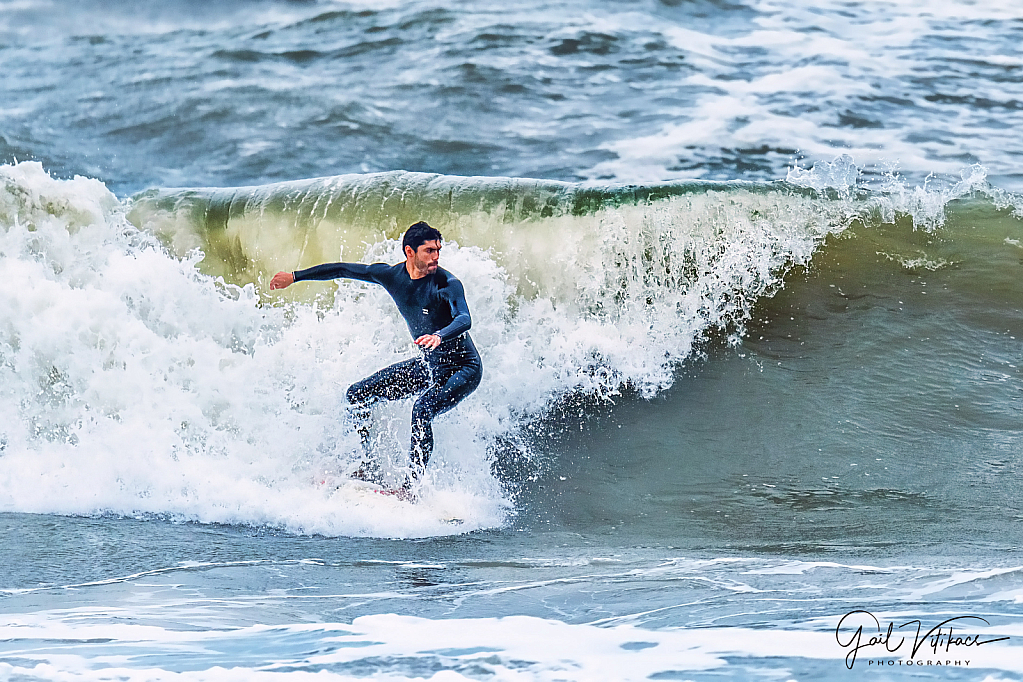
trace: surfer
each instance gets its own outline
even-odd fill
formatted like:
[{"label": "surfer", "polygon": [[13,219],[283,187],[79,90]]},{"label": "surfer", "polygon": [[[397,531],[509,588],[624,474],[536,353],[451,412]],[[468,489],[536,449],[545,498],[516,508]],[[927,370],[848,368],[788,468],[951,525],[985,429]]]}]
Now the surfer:
[{"label": "surfer", "polygon": [[[410,471],[395,494],[404,499],[414,499],[413,485],[424,472],[434,447],[432,419],[452,408],[478,387],[482,376],[482,362],[469,334],[471,319],[461,282],[453,275],[439,266],[442,237],[438,230],[421,221],[410,226],[403,237],[402,246],[406,261],[391,265],[386,264],[328,263],[293,272],[278,272],[271,280],[269,289],[283,289],[297,281],[347,278],[381,284],[396,303],[421,354],[383,369],[349,387],[347,393],[364,446],[368,446],[371,405],[380,400],[395,400],[420,394],[413,405],[411,423]],[[372,479],[374,463],[366,461],[353,476]]]}]

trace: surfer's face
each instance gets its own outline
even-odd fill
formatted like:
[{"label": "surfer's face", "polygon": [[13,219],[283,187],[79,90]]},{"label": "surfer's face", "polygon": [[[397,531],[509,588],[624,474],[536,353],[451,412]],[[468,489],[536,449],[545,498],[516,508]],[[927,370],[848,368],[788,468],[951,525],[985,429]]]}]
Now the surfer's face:
[{"label": "surfer's face", "polygon": [[[438,267],[441,244],[439,240],[431,240],[423,243],[415,252],[413,256],[413,262],[414,268],[424,275],[435,273]],[[412,248],[406,247],[409,252]]]}]

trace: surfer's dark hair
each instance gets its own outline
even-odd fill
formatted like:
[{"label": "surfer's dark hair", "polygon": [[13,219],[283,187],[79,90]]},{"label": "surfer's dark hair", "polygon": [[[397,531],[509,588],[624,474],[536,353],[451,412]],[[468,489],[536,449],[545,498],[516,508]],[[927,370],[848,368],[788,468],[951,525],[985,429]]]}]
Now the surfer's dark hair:
[{"label": "surfer's dark hair", "polygon": [[419,221],[408,228],[404,235],[402,245],[402,251],[407,246],[411,247],[414,252],[425,242],[434,240],[441,241],[442,239],[441,233],[424,221]]}]

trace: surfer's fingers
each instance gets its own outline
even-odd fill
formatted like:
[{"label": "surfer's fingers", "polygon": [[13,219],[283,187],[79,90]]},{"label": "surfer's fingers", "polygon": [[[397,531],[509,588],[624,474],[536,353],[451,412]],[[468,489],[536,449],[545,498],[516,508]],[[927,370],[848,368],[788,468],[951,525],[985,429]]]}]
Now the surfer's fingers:
[{"label": "surfer's fingers", "polygon": [[416,344],[424,348],[431,350],[435,349],[440,345],[441,341],[440,337],[436,335],[429,334],[421,336],[415,340]]},{"label": "surfer's fingers", "polygon": [[293,275],[290,273],[281,271],[275,274],[270,282],[270,290],[286,288],[291,285],[294,281]]}]

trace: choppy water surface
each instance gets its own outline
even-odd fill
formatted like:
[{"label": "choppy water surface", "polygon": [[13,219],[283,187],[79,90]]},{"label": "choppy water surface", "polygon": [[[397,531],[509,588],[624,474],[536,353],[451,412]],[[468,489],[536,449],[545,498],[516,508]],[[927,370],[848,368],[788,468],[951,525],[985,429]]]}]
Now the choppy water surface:
[{"label": "choppy water surface", "polygon": [[357,172],[404,170],[453,174],[651,182],[679,178],[776,179],[798,158],[807,166],[846,151],[873,173],[898,168],[919,181],[929,173],[951,173],[979,161],[1004,188],[1018,187],[1020,102],[1019,15],[1013,2],[787,3],[764,2],[512,3],[499,7],[453,2],[87,3],[65,6],[34,0],[4,3],[0,15],[0,55],[6,76],[0,126],[2,159],[40,158],[53,172],[96,176],[120,194],[152,186],[233,186]]},{"label": "choppy water surface", "polygon": [[[60,5],[30,0],[0,3],[0,267],[7,283],[0,319],[0,680],[273,679],[311,674],[333,679],[822,679],[860,673],[876,678],[1020,679],[1020,451],[1023,228],[1018,190],[1018,22],[1011,4],[704,3],[514,4],[284,2]],[[397,261],[403,227],[424,218],[445,232],[444,265],[464,281],[487,377],[478,392],[436,423],[438,447],[419,505],[383,498],[346,481],[362,452],[345,419],[344,386],[412,352],[405,327],[382,290],[343,281],[268,292],[270,275],[335,259]],[[404,469],[408,404],[378,410],[373,450],[391,476]],[[882,633],[891,622],[897,637],[852,652],[852,633]],[[964,640],[918,640],[946,620]]]}]

